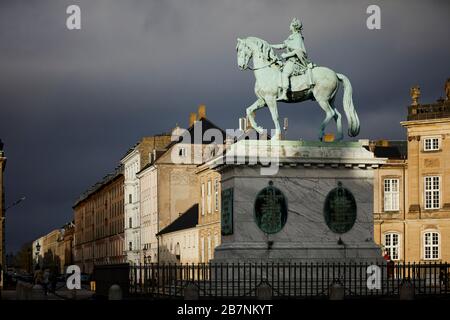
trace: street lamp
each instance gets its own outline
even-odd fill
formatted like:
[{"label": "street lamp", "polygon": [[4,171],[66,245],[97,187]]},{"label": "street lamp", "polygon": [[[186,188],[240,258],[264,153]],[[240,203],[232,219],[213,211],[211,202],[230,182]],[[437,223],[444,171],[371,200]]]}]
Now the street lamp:
[{"label": "street lamp", "polygon": [[36,250],[35,254],[36,258],[36,263],[39,264],[39,256],[41,245],[40,246],[39,241],[36,245]]},{"label": "street lamp", "polygon": [[[26,199],[23,195],[22,197],[9,206],[5,208],[4,212],[5,214],[7,210],[17,205],[21,202]],[[4,217],[0,216],[0,223],[3,223],[4,220],[6,220],[6,217]]]},{"label": "street lamp", "polygon": [[5,212],[9,209],[17,205],[21,202],[25,200],[26,198],[27,197],[23,196],[21,198],[17,200],[5,209]]}]

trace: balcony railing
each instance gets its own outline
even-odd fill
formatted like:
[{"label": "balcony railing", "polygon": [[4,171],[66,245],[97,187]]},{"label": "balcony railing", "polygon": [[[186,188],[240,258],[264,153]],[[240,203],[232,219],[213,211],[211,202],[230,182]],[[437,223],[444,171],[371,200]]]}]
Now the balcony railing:
[{"label": "balcony railing", "polygon": [[443,118],[450,118],[450,101],[440,101],[434,104],[420,105],[413,105],[408,107],[408,121],[417,120],[429,120]]}]

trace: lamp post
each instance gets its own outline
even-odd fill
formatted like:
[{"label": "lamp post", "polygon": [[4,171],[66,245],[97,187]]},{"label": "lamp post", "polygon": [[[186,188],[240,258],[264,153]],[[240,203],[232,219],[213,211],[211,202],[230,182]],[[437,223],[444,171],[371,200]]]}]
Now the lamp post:
[{"label": "lamp post", "polygon": [[9,209],[17,205],[26,199],[25,195],[24,197],[23,195],[21,198],[17,200],[9,206],[5,208],[5,212]]},{"label": "lamp post", "polygon": [[147,258],[146,253],[147,255],[147,248],[145,244],[143,249],[144,257],[144,267],[146,266],[146,262]]},{"label": "lamp post", "polygon": [[36,262],[39,266],[39,256],[41,245],[40,246],[39,241],[36,245],[36,250],[35,254],[36,258]]}]

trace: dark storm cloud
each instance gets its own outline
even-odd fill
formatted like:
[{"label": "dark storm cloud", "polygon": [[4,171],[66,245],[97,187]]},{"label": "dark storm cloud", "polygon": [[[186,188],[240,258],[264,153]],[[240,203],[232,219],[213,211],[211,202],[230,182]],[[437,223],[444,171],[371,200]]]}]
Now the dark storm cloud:
[{"label": "dark storm cloud", "polygon": [[[348,76],[354,88],[354,100],[362,123],[361,138],[379,138],[402,139],[405,133],[398,122],[404,119],[409,98],[409,88],[416,83],[422,85],[423,101],[433,101],[443,95],[443,82],[449,75],[449,1],[276,1],[236,0],[214,1],[190,0],[112,1],[3,0],[0,4],[0,137],[4,140],[8,162],[6,173],[7,204],[25,194],[27,200],[7,213],[7,234],[8,248],[15,251],[22,243],[61,225],[72,218],[72,202],[82,191],[115,167],[123,153],[142,136],[169,130],[177,123],[186,126],[188,115],[200,103],[206,103],[209,118],[224,128],[236,127],[237,119],[255,99],[253,92],[254,78],[252,72],[240,72],[236,65],[235,38],[254,35],[275,43],[282,41],[289,33],[289,23],[294,15],[302,19],[306,46],[310,56],[318,64],[329,67]],[[314,139],[323,114],[314,102],[280,107],[280,116],[290,118],[288,137]],[[66,7],[70,4],[79,4],[82,11],[82,31],[68,31],[65,27]],[[382,30],[372,31],[365,28],[368,4],[380,4],[382,16]],[[270,128],[269,113],[263,109],[256,118]],[[341,106],[341,94],[336,105]]]}]

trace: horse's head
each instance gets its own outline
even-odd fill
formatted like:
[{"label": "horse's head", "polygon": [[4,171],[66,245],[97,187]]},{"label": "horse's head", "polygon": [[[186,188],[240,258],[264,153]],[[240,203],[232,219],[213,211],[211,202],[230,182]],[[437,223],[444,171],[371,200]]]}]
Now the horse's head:
[{"label": "horse's head", "polygon": [[246,39],[242,39],[238,38],[237,40],[237,44],[236,48],[237,52],[238,67],[242,70],[244,70],[248,68],[248,64],[250,59],[252,56],[252,51],[250,47],[246,44]]},{"label": "horse's head", "polygon": [[260,63],[264,63],[265,64],[273,62],[277,62],[279,60],[269,43],[264,40],[254,37],[249,37],[244,39],[239,39],[236,47],[237,51],[238,65],[241,70],[244,70],[248,68],[248,64],[253,55],[255,55],[255,59]]}]

